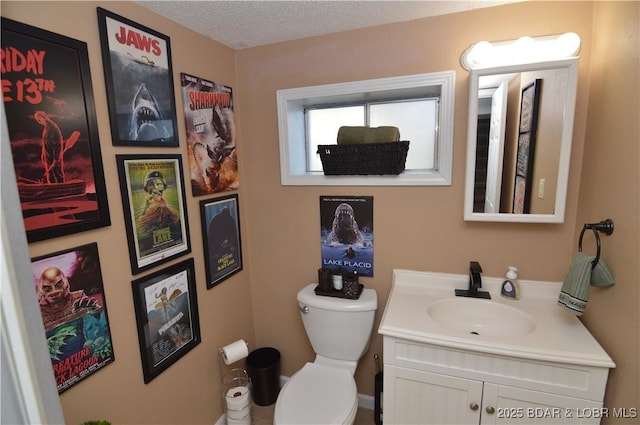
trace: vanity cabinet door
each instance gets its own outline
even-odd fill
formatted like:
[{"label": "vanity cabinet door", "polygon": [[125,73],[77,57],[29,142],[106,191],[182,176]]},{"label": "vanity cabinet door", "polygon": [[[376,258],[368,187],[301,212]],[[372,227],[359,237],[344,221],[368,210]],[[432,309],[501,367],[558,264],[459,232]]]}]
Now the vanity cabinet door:
[{"label": "vanity cabinet door", "polygon": [[479,381],[454,377],[398,367],[385,364],[383,419],[385,424],[471,424],[476,425],[480,423],[483,383]]},{"label": "vanity cabinet door", "polygon": [[538,424],[542,425],[561,424],[599,424],[605,411],[601,409],[602,404],[593,401],[501,385],[484,383],[483,404],[481,412],[481,425],[496,424]]}]

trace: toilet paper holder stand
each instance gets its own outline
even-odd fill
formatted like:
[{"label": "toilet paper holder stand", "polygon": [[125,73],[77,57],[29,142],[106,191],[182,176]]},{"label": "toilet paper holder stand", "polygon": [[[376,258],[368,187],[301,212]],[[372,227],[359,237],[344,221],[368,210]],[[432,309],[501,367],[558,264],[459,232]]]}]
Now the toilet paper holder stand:
[{"label": "toilet paper holder stand", "polygon": [[[242,367],[234,367],[234,364],[247,357],[235,357],[234,361],[228,361],[225,351],[230,346],[226,346],[218,349],[221,389],[222,387],[221,395],[223,399],[223,407],[225,410],[227,424],[231,423],[241,425],[250,425],[252,421],[251,418],[251,390],[244,394],[239,391],[230,398],[228,392],[230,388],[242,386],[246,388],[251,388],[251,381],[247,371]],[[242,340],[246,346],[248,354],[249,345],[246,341]],[[235,344],[240,341],[236,341]]]},{"label": "toilet paper holder stand", "polygon": [[[220,380],[222,384],[224,381],[224,377],[225,373],[228,373],[234,369],[238,369],[232,366],[232,365],[242,359],[237,360],[234,362],[230,362],[228,365],[225,361],[224,349],[226,346],[218,349],[218,359],[220,375]],[[249,343],[243,340],[243,341],[247,348],[247,352],[249,352]],[[225,371],[225,366],[230,367]],[[245,368],[240,368],[243,369]]]}]

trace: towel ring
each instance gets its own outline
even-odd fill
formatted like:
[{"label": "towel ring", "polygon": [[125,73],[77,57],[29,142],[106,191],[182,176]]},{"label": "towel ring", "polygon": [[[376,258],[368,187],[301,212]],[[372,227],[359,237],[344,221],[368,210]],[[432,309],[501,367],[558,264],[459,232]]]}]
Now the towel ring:
[{"label": "towel ring", "polygon": [[582,242],[584,234],[587,229],[591,229],[593,231],[596,241],[597,249],[596,256],[593,262],[592,268],[595,268],[600,259],[601,247],[601,243],[599,235],[599,232],[602,232],[608,235],[612,235],[614,228],[614,224],[611,219],[607,219],[598,223],[585,224],[580,234],[579,241],[579,252],[582,252]]}]

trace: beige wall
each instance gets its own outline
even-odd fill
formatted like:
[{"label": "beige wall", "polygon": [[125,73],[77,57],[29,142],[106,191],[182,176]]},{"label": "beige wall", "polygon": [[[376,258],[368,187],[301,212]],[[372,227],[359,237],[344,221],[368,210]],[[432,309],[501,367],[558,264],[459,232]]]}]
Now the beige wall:
[{"label": "beige wall", "polygon": [[[31,256],[43,255],[97,240],[115,356],[115,362],[63,393],[61,399],[66,423],[79,424],[90,419],[108,419],[114,424],[212,424],[223,413],[219,386],[218,348],[242,337],[255,346],[251,305],[249,270],[244,270],[211,290],[206,289],[199,206],[199,201],[210,197],[192,197],[189,183],[185,187],[192,253],[174,260],[170,264],[192,257],[195,261],[197,290],[202,342],[146,386],[143,380],[130,281],[151,272],[131,276],[124,221],[115,158],[116,154],[143,153],[182,153],[184,167],[188,164],[179,73],[184,72],[233,87],[237,87],[234,51],[129,2],[10,2],[2,1],[2,16],[87,42],[112,226],[105,228],[30,244]],[[96,6],[102,7],[170,37],[176,98],[178,133],[181,139],[180,148],[150,148],[114,147],[111,142],[110,129],[97,21]],[[239,200],[242,225],[247,210],[242,184],[246,183],[246,176],[241,168]],[[242,240],[247,251],[245,232]]]},{"label": "beige wall", "polygon": [[[508,265],[517,265],[523,279],[562,280],[576,247],[573,240],[586,112],[593,8],[591,3],[554,3],[524,3],[335,34],[239,51],[237,57],[240,130],[245,149],[241,163],[250,175],[246,187],[251,237],[250,250],[256,338],[259,344],[278,346],[283,351],[282,372],[288,376],[314,357],[298,317],[295,295],[302,286],[314,280],[320,258],[318,196],[323,195],[373,195],[375,229],[374,278],[362,278],[364,285],[377,290],[380,304],[376,324],[376,330],[389,293],[393,267],[466,274],[470,260],[478,260],[487,276],[503,276]],[[472,223],[463,221],[463,206],[467,125],[468,73],[460,65],[460,54],[476,41],[514,39],[524,34],[535,35],[561,33],[574,30],[581,36],[584,44],[581,54],[580,73],[566,221],[558,225]],[[453,184],[448,187],[285,187],[280,185],[278,137],[275,93],[277,89],[447,70],[456,70],[453,169]],[[382,354],[382,338],[375,333],[371,346],[356,374],[359,391],[373,394],[373,353]],[[258,302],[270,298],[270,303]]]},{"label": "beige wall", "polygon": [[[601,68],[590,75],[593,32],[608,34],[619,20],[638,15],[637,3],[595,5],[589,2],[529,2],[300,40],[234,52],[129,2],[103,2],[99,5],[170,36],[175,84],[183,71],[234,87],[241,184],[239,192],[245,269],[212,290],[206,291],[197,199],[187,192],[192,247],[197,271],[202,343],[147,386],[143,384],[132,301],[125,232],[114,155],[142,151],[111,146],[95,6],[99,3],[23,3],[3,1],[1,15],[85,41],[88,45],[112,222],[112,227],[29,245],[33,256],[98,240],[116,358],[114,363],[60,396],[68,424],[99,417],[117,423],[210,423],[223,414],[218,387],[217,348],[242,336],[253,346],[274,346],[282,352],[282,375],[290,375],[314,357],[303,330],[295,300],[296,291],[314,279],[320,262],[318,197],[322,195],[374,195],[375,243],[375,277],[361,279],[365,286],[378,290],[379,302],[376,330],[390,289],[393,267],[465,274],[469,260],[479,260],[488,276],[502,276],[508,265],[518,265],[523,279],[562,280],[576,248],[576,236],[583,223],[611,216],[616,222],[616,233],[603,241],[603,256],[618,279],[617,286],[595,294],[584,318],[622,370],[612,373],[607,402],[610,407],[638,406],[638,223],[637,126],[631,131],[621,114],[603,112],[618,111],[618,100],[610,91],[617,88],[628,105],[624,107],[638,115],[637,64],[620,78],[604,61],[592,61]],[[583,38],[566,220],[559,225],[476,223],[462,221],[467,114],[468,73],[459,66],[459,55],[476,40],[498,40],[575,31]],[[455,69],[456,73],[453,185],[445,187],[281,187],[275,93],[276,89]],[[373,353],[382,354],[382,339],[375,331],[371,346],[356,374],[359,392],[373,395]],[[609,85],[597,90],[597,104],[590,100],[590,83],[603,74],[611,76]],[[601,55],[617,40],[602,36],[593,47]],[[181,99],[177,99],[179,134],[184,135],[184,123],[180,117]],[[608,203],[599,203],[601,192],[612,187]],[[597,105],[610,108],[597,114],[598,124],[591,123]],[[589,173],[596,163],[602,168],[602,179]],[[614,315],[625,316],[615,328],[609,326]],[[619,187],[632,183],[629,198]],[[606,163],[600,164],[600,150],[608,154]],[[612,132],[620,136],[614,140],[603,135]],[[606,150],[614,142],[616,155]],[[581,162],[586,149],[585,173]],[[617,167],[620,157],[627,167]],[[626,89],[635,81],[635,92]],[[177,150],[186,155],[184,144]],[[610,53],[617,61],[623,56]]]},{"label": "beige wall", "polygon": [[[583,321],[616,363],[617,367],[611,374],[606,396],[606,404],[611,407],[640,407],[640,314],[639,310],[640,290],[640,182],[639,164],[640,128],[640,78],[640,2],[598,2],[595,7],[593,55],[589,96],[589,107],[582,176],[579,189],[579,210],[574,241],[581,230],[581,223],[610,218],[616,223],[613,235],[602,237],[602,256],[617,280],[614,288],[594,288]],[[584,239],[593,243],[594,237],[585,234]],[[630,424],[639,422],[636,418],[626,421]]]}]

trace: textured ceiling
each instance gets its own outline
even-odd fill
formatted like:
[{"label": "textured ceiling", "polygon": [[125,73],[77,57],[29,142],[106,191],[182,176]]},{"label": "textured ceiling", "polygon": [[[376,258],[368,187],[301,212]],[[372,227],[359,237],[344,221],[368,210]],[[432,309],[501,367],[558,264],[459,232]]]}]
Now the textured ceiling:
[{"label": "textured ceiling", "polygon": [[140,0],[136,3],[172,20],[205,36],[237,50],[252,47],[337,32],[389,23],[398,22],[492,6],[524,0],[483,1],[433,1],[429,0],[417,1],[395,0],[391,1],[365,0],[356,1],[342,0],[324,1],[316,0],[280,1],[253,1],[239,0],[233,1],[211,0],[189,1],[170,1]]}]

